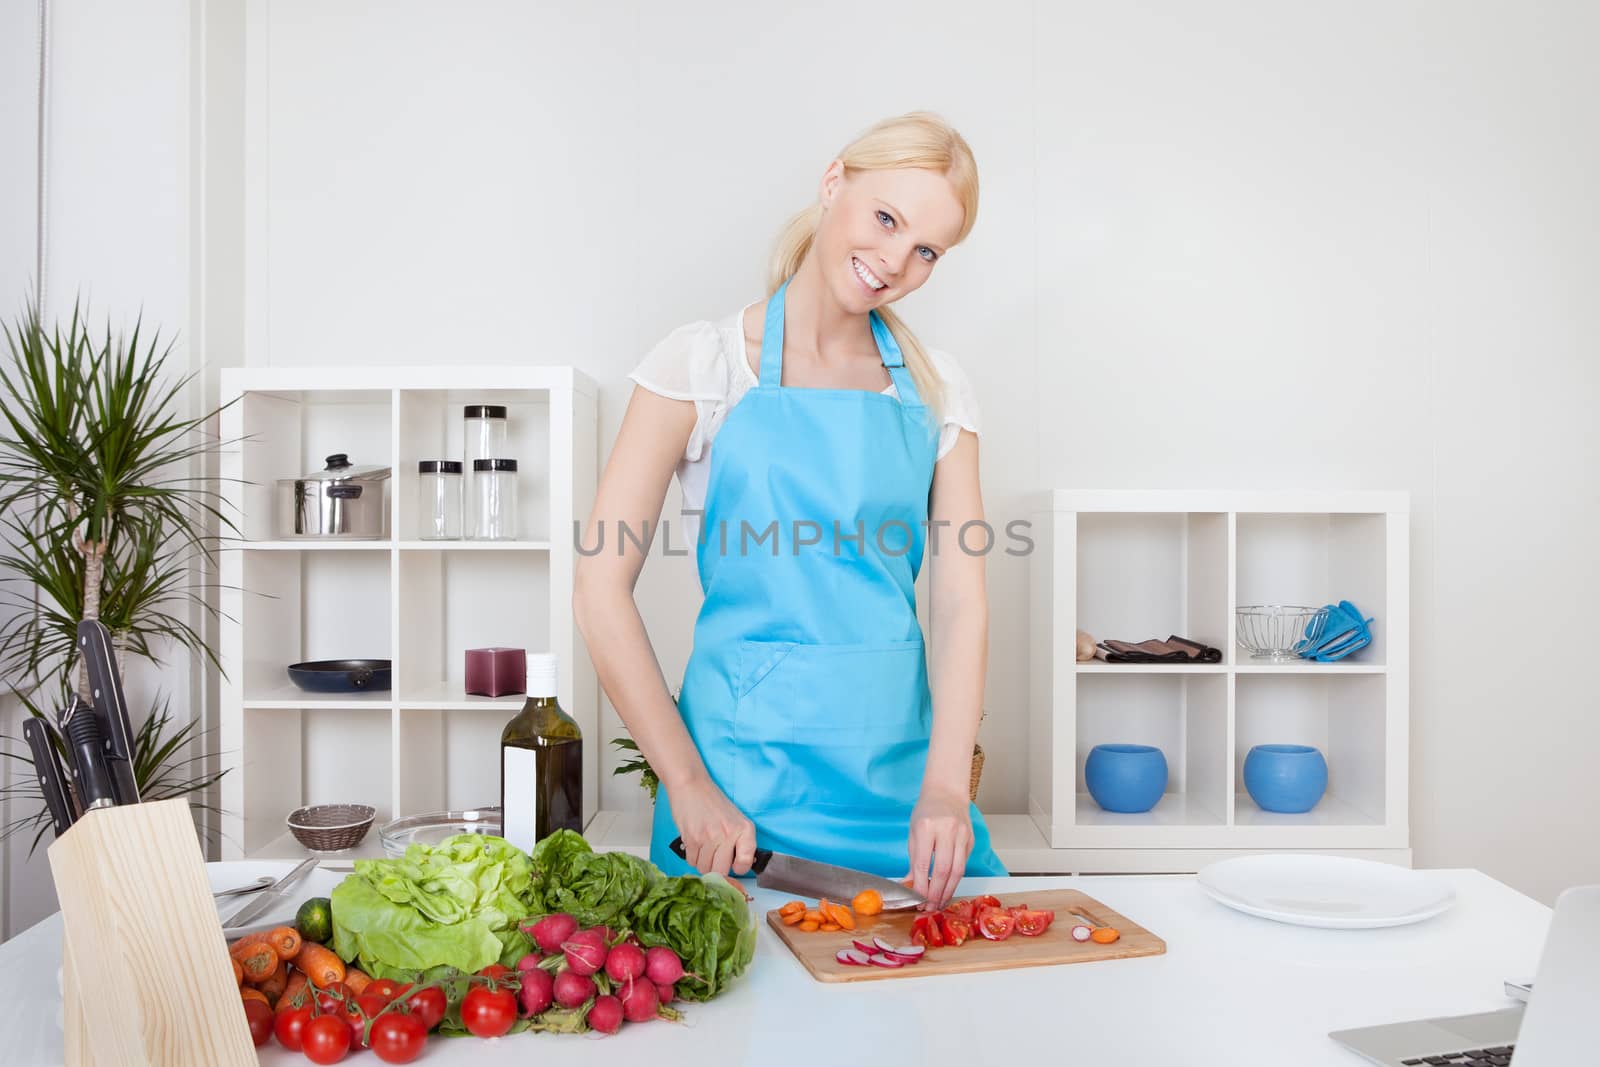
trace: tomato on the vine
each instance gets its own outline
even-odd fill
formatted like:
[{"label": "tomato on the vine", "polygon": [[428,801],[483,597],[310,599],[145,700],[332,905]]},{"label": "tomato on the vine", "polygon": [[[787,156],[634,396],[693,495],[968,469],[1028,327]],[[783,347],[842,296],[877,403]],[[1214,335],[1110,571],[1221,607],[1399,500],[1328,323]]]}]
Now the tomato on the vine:
[{"label": "tomato on the vine", "polygon": [[398,995],[399,983],[387,978],[376,980],[370,983],[363,992],[364,995],[372,995],[384,998],[385,1002],[392,1000]]},{"label": "tomato on the vine", "polygon": [[508,1032],[517,1018],[517,999],[514,992],[496,983],[494,988],[475,984],[464,997],[461,1007],[462,1022],[468,1032],[480,1037],[498,1037]]},{"label": "tomato on the vine", "polygon": [[310,1005],[300,1006],[279,1009],[274,1018],[274,1032],[280,1044],[292,1051],[301,1051],[304,1027],[312,1016]]},{"label": "tomato on the vine", "polygon": [[316,990],[316,996],[318,1011],[324,1015],[341,1015],[344,1011],[345,1002],[353,998],[352,991],[342,982],[334,982],[327,986]]},{"label": "tomato on the vine", "polygon": [[312,1019],[306,1024],[303,1034],[303,1051],[306,1057],[316,1064],[325,1065],[337,1063],[344,1059],[351,1047],[351,1031],[343,1019],[334,1015],[322,1015]]},{"label": "tomato on the vine", "polygon": [[413,1015],[421,1020],[427,1030],[431,1030],[438,1025],[444,1016],[447,1006],[447,999],[443,990],[436,986],[429,986],[416,991],[405,1002],[405,1006]]},{"label": "tomato on the vine", "polygon": [[260,1000],[248,1000],[243,1002],[243,1007],[253,1044],[257,1047],[266,1044],[273,1034],[274,1020],[271,1008]]},{"label": "tomato on the vine", "polygon": [[380,1014],[372,1024],[370,1044],[377,1057],[385,1063],[402,1064],[415,1060],[422,1052],[427,1040],[427,1028],[420,1017],[390,1010]]},{"label": "tomato on the vine", "polygon": [[510,973],[510,968],[500,964],[497,963],[486,966],[477,973],[481,976],[498,979],[503,977]]}]

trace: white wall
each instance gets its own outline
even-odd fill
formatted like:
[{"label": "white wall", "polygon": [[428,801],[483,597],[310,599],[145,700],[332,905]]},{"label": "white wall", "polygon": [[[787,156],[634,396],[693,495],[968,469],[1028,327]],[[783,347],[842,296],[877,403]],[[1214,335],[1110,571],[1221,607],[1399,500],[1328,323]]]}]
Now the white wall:
[{"label": "white wall", "polygon": [[[1596,37],[1596,10],[1582,2],[1369,4],[936,2],[814,5],[411,3],[329,6],[309,0],[228,0],[204,5],[243,22],[252,86],[240,119],[258,134],[240,172],[238,138],[219,114],[198,124],[210,190],[206,227],[228,228],[244,186],[243,254],[151,253],[183,229],[182,184],[149,159],[184,156],[190,22],[178,1],[79,5],[73,21],[121,24],[80,33],[56,120],[62,203],[77,205],[51,285],[94,281],[98,304],[138,299],[185,322],[182,277],[202,270],[208,289],[243,284],[245,306],[209,304],[217,360],[234,362],[240,321],[248,363],[574,362],[603,383],[602,441],[613,438],[629,392],[623,377],[653,341],[684,320],[722,315],[757,295],[763,258],[780,219],[805,202],[832,150],[875,117],[918,106],[946,112],[976,147],[985,195],[977,231],[906,309],[922,336],[963,361],[984,402],[984,498],[997,521],[1020,514],[1017,496],[1036,487],[1363,487],[1408,489],[1414,497],[1413,842],[1419,866],[1476,866],[1548,901],[1564,884],[1600,880],[1590,754],[1600,748],[1600,709],[1581,680],[1583,607],[1600,593],[1593,553],[1596,371],[1596,135],[1600,80],[1581,49]],[[1026,561],[993,557],[984,808],[1023,808]],[[638,595],[668,678],[682,672],[697,589],[691,560],[653,558]],[[213,65],[203,99],[226,112],[237,43],[201,29]],[[640,803],[634,786],[606,780],[607,805]]]}]

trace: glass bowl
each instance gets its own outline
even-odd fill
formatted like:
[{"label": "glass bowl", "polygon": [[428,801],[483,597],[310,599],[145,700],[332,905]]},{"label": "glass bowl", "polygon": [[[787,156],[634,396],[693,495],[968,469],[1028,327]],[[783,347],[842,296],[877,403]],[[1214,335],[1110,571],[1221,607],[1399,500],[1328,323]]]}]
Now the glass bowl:
[{"label": "glass bowl", "polygon": [[499,806],[472,809],[443,811],[407,816],[393,820],[380,827],[380,838],[387,855],[398,858],[403,855],[407,847],[413,843],[434,845],[447,838],[461,833],[475,833],[502,836],[502,814]]}]

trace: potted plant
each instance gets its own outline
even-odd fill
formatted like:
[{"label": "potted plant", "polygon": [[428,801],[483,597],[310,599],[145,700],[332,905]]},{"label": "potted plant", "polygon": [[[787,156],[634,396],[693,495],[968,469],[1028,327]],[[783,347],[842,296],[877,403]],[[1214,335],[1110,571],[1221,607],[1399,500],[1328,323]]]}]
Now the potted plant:
[{"label": "potted plant", "polygon": [[[191,579],[191,564],[212,559],[220,531],[236,530],[211,483],[187,475],[187,465],[220,447],[203,429],[216,410],[194,419],[181,416],[181,397],[192,376],[171,379],[165,366],[172,344],[159,348],[159,333],[141,347],[141,327],[97,340],[76,304],[68,327],[44,327],[37,304],[30,303],[16,324],[1,324],[9,352],[0,361],[0,673],[28,713],[44,720],[60,748],[53,712],[89,687],[75,638],[78,621],[98,619],[112,631],[120,667],[129,656],[157,662],[164,648],[175,647],[217,666],[215,653],[185,615],[191,604],[215,614]],[[157,698],[135,732],[133,769],[143,798],[187,797],[204,808],[203,793],[222,776],[203,770],[204,756],[192,753],[198,723],[174,718],[169,701]],[[49,823],[36,778],[29,772],[5,793],[25,811],[0,829],[0,841],[31,829],[35,848]],[[10,737],[4,756],[32,765],[25,745]]]}]

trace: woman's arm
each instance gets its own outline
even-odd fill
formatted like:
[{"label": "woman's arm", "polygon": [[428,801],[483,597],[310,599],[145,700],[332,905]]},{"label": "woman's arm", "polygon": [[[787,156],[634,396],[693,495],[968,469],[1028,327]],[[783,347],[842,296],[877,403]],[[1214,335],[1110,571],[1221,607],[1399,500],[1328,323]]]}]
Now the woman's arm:
[{"label": "woman's arm", "polygon": [[[602,552],[579,556],[575,572],[573,602],[575,618],[605,692],[667,791],[689,862],[702,871],[745,873],[754,854],[754,828],[715,787],[673,701],[632,595],[649,546],[653,544],[670,478],[687,445],[696,415],[693,402],[669,399],[636,386],[597,489],[597,496],[580,544],[591,547],[603,542]],[[641,535],[648,522],[646,548],[619,536],[620,522]]]},{"label": "woman's arm", "polygon": [[930,499],[929,569],[931,649],[929,668],[933,707],[932,735],[921,793],[910,828],[913,886],[938,907],[948,902],[963,874],[973,841],[969,807],[971,760],[981,715],[987,663],[988,607],[986,584],[986,535],[976,526],[965,539],[974,552],[964,551],[959,535],[964,524],[984,519],[979,479],[978,439],[971,431],[962,430],[954,447],[936,464]]}]

